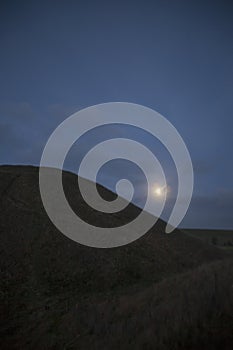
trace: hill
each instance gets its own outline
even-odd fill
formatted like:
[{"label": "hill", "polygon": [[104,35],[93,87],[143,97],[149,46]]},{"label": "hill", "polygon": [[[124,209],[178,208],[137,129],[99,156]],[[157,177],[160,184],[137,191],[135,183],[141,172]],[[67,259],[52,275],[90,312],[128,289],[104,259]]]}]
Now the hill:
[{"label": "hill", "polygon": [[[38,185],[38,168],[29,166],[0,166],[0,198],[1,217],[0,221],[1,243],[1,330],[2,348],[48,349],[81,348],[95,348],[94,344],[100,344],[105,349],[109,349],[111,339],[105,346],[100,336],[105,337],[109,329],[105,322],[110,322],[114,325],[112,318],[117,318],[117,324],[125,315],[124,307],[116,313],[112,311],[118,304],[123,296],[136,307],[138,295],[151,288],[149,295],[165,281],[172,279],[172,286],[177,294],[181,279],[176,282],[176,276],[187,273],[192,281],[193,272],[201,265],[207,265],[217,260],[224,265],[226,256],[224,252],[178,230],[169,235],[164,234],[165,223],[161,220],[143,237],[129,245],[112,249],[96,249],[83,246],[70,240],[58,231],[49,220],[41,202]],[[78,189],[77,176],[68,172],[63,172],[63,182],[67,197],[73,208],[86,220],[106,226],[119,225],[130,220],[139,213],[140,209],[130,204],[123,213],[105,215],[88,208],[83,201]],[[90,337],[78,337],[79,330],[85,334],[84,325],[95,323],[99,331],[91,331],[96,340],[89,344]],[[97,317],[98,322],[93,319],[99,304],[106,305],[103,320]],[[115,195],[99,185],[100,194],[109,200]],[[80,317],[78,321],[73,318],[77,305],[81,308]],[[140,307],[131,327],[140,323]],[[168,293],[163,304],[173,296]],[[118,333],[118,337],[122,338],[124,329]],[[149,298],[145,292],[146,303],[149,303]],[[127,342],[129,348],[135,348]]]},{"label": "hill", "polygon": [[233,231],[231,230],[208,229],[185,229],[181,231],[183,231],[193,236],[194,237],[198,238],[209,244],[215,245],[227,249],[233,249]]}]

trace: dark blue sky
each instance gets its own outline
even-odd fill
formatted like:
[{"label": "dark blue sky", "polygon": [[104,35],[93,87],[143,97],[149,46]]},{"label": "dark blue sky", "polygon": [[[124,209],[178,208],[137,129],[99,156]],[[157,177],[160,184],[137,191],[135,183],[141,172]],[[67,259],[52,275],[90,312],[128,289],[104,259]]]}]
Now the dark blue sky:
[{"label": "dark blue sky", "polygon": [[[232,136],[233,124],[233,7],[231,1],[109,1],[25,1],[1,1],[0,10],[0,45],[1,50],[0,63],[0,135],[1,139],[0,160],[1,164],[39,164],[41,153],[49,135],[58,124],[73,112],[84,107],[104,102],[119,101],[133,102],[153,108],[170,120],[180,133],[187,145],[193,161],[195,173],[195,184],[193,200],[188,213],[181,226],[233,228],[233,164],[232,160],[233,140]],[[168,176],[171,186],[175,183],[175,175],[168,157],[164,155]],[[110,171],[101,176],[105,184],[112,187],[112,179],[117,174]],[[153,144],[149,136],[141,135],[141,141],[157,150],[157,144]],[[72,162],[76,155],[67,162],[67,168],[74,169]],[[165,152],[158,150],[162,157]]]}]

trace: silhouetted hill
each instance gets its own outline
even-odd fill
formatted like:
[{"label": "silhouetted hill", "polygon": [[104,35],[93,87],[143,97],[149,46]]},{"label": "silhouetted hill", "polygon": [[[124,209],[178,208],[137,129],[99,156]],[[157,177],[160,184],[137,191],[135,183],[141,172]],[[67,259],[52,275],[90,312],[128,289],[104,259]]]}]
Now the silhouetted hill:
[{"label": "silhouetted hill", "polygon": [[[109,303],[108,299],[118,298],[122,295],[128,295],[128,299],[137,304],[137,293],[151,286],[160,282],[176,275],[190,271],[190,275],[199,266],[226,257],[223,252],[177,230],[169,235],[164,234],[165,223],[161,220],[143,237],[129,245],[112,249],[98,249],[86,247],[70,240],[56,229],[47,216],[41,202],[38,184],[38,168],[30,166],[0,166],[0,199],[1,217],[0,221],[1,243],[1,312],[2,322],[1,333],[3,348],[18,349],[73,349],[97,348],[94,341],[88,346],[89,338],[81,337],[79,345],[78,336],[79,329],[86,333],[77,321],[71,315],[77,304],[81,309],[80,317],[87,317],[86,322],[90,325],[92,318],[90,307],[94,310],[99,302]],[[64,171],[63,180],[66,195],[74,210],[78,212],[83,219],[106,226],[118,226],[136,217],[141,210],[130,203],[123,213],[104,215],[86,206],[78,190],[77,175]],[[99,191],[103,197],[109,200],[116,195],[99,185]],[[110,343],[104,344],[99,333],[93,330],[93,334],[98,336],[98,341],[103,349],[109,349]],[[99,329],[103,329],[103,333],[109,332],[98,316]],[[104,316],[108,322],[109,318],[118,317],[118,313]],[[133,325],[140,321],[139,311]],[[119,318],[125,313],[120,310]],[[128,348],[136,348],[128,343]],[[72,331],[66,331],[67,326]]]},{"label": "silhouetted hill", "polygon": [[207,229],[182,229],[184,232],[202,240],[206,243],[218,246],[226,249],[230,249],[233,250],[233,230],[229,230]]}]

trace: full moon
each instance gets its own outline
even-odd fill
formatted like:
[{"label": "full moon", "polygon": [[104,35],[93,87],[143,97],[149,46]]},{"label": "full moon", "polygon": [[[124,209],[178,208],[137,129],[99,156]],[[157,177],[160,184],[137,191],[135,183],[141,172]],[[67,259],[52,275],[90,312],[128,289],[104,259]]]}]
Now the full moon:
[{"label": "full moon", "polygon": [[161,196],[166,195],[166,187],[162,187],[156,186],[153,191],[154,195],[158,197],[163,197]]},{"label": "full moon", "polygon": [[154,192],[155,192],[156,195],[161,196],[162,192],[162,190],[159,186],[158,188],[156,188]]}]

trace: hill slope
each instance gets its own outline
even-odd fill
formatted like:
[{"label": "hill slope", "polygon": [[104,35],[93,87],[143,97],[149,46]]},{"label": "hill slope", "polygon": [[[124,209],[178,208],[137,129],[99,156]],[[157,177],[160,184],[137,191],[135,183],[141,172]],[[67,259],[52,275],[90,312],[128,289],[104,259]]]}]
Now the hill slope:
[{"label": "hill slope", "polygon": [[[1,217],[0,222],[1,244],[1,293],[2,337],[4,346],[12,349],[22,347],[35,348],[35,341],[36,335],[44,339],[42,348],[59,348],[57,343],[59,326],[63,321],[64,315],[78,303],[84,303],[84,300],[96,304],[96,299],[105,299],[110,295],[119,296],[130,291],[134,293],[162,280],[195,268],[202,264],[226,257],[223,252],[177,230],[171,235],[164,234],[165,224],[161,220],[143,237],[130,245],[112,249],[95,249],[80,245],[70,240],[59,232],[48,219],[41,202],[38,185],[38,168],[21,166],[1,166],[0,171],[0,199]],[[130,204],[124,212],[105,216],[87,207],[83,202],[77,186],[77,176],[64,171],[63,180],[66,194],[72,206],[83,218],[95,223],[101,221],[102,226],[120,225],[139,214],[139,209]],[[114,198],[114,194],[100,186],[99,190],[104,197],[108,199]],[[29,338],[34,326],[34,338]],[[36,332],[37,326],[40,331]]]}]

